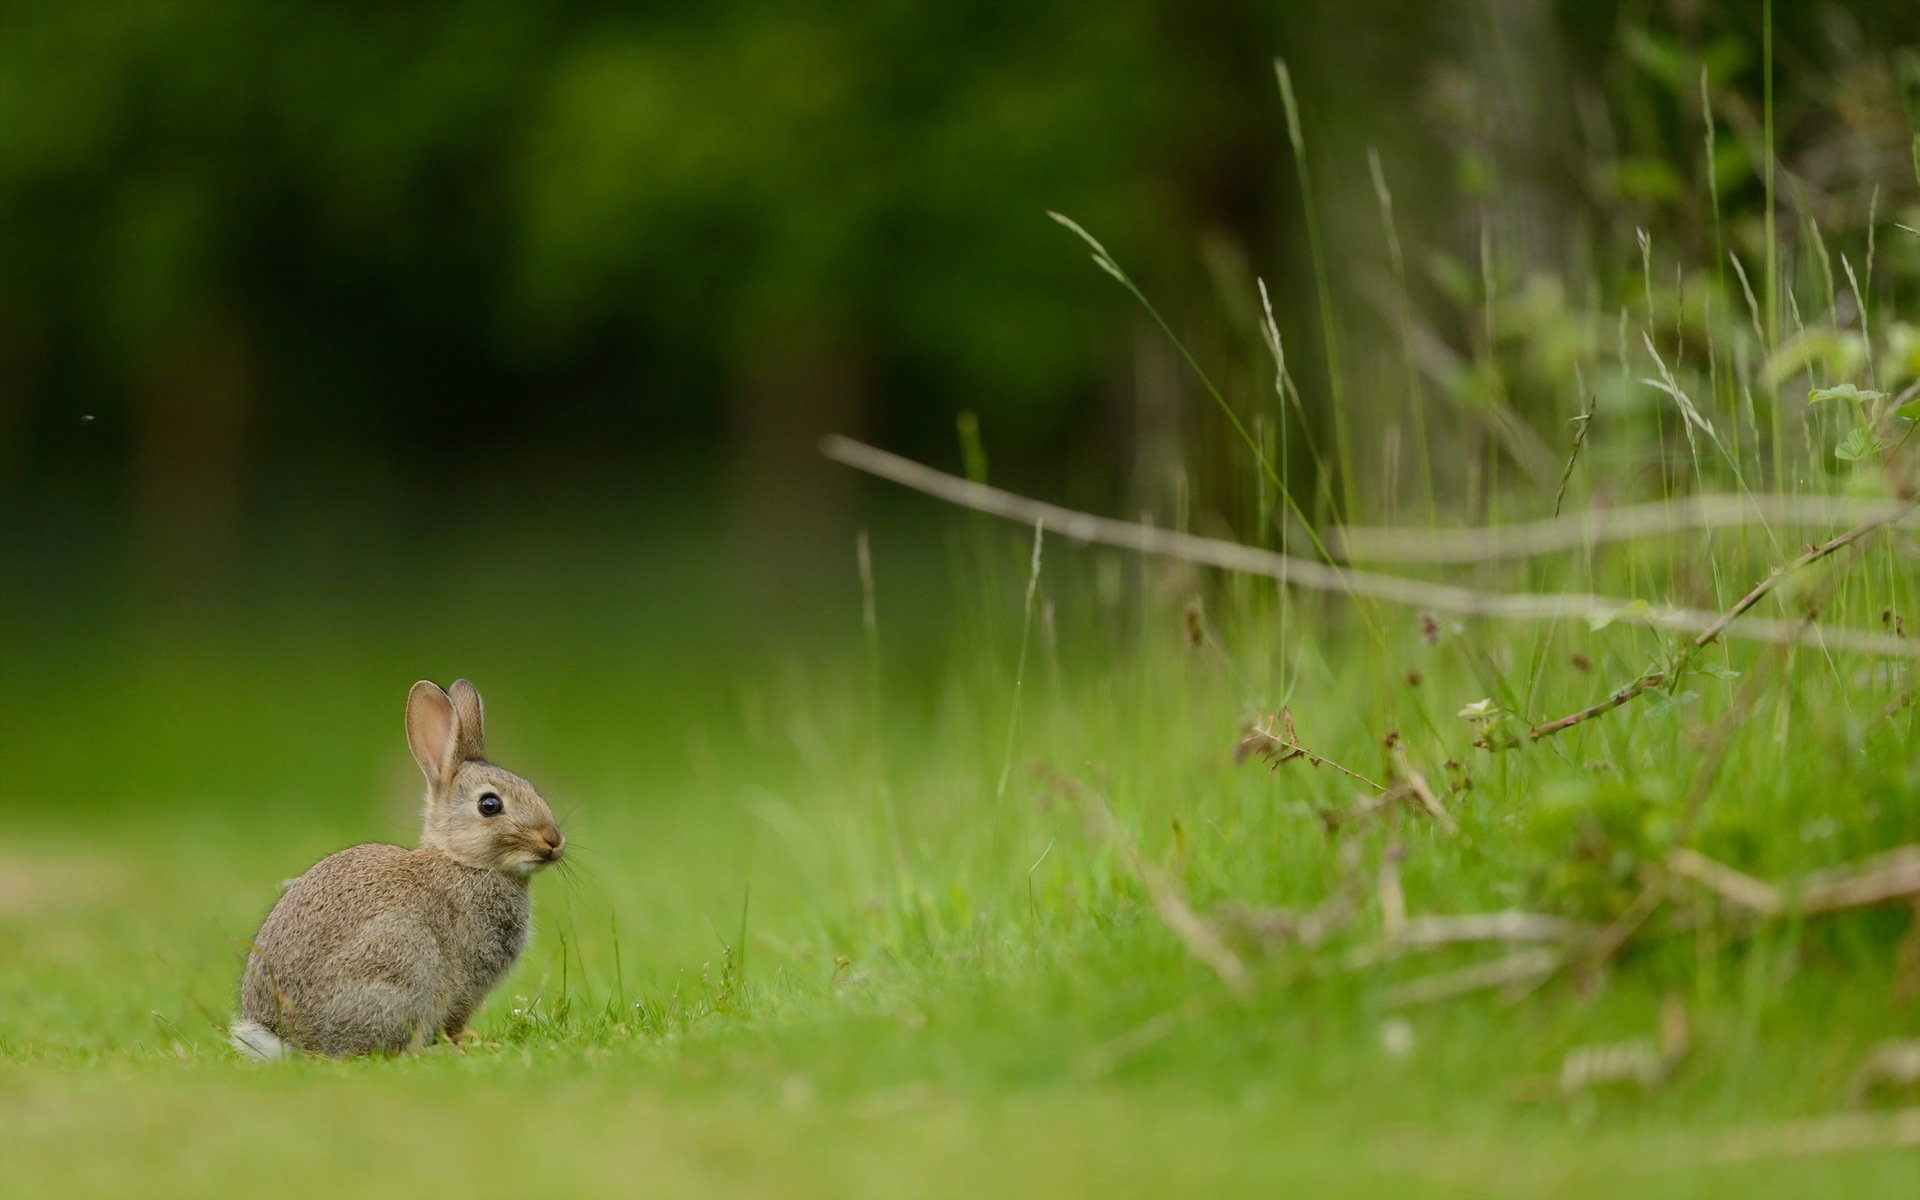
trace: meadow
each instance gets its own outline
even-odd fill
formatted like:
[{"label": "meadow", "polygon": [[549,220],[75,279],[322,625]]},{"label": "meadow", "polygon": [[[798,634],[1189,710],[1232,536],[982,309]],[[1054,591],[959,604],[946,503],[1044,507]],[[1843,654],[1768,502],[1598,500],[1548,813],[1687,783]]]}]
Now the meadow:
[{"label": "meadow", "polygon": [[[1626,1171],[1647,1194],[1900,1194],[1912,1183],[1911,1149],[1814,1156],[1758,1122],[1899,1120],[1857,1089],[1875,1046],[1912,1030],[1913,916],[1900,906],[1814,918],[1756,913],[1670,868],[1683,847],[1759,880],[1790,881],[1916,840],[1908,663],[1798,644],[1714,643],[1682,679],[1536,743],[1504,746],[1501,732],[1592,705],[1687,640],[1620,619],[1507,625],[1309,594],[1051,538],[1033,568],[1030,535],[926,505],[873,530],[867,596],[850,547],[844,611],[808,616],[818,636],[779,661],[744,654],[716,628],[690,644],[701,577],[640,538],[628,587],[604,587],[605,541],[569,560],[544,540],[484,538],[429,573],[438,581],[511,573],[540,583],[453,616],[369,563],[382,603],[275,582],[251,621],[179,640],[133,636],[69,666],[98,614],[51,614],[18,629],[5,757],[15,838],[4,859],[6,1171],[11,1195],[232,1193],[287,1176],[310,1190],[386,1193],[550,1187],[569,1193],[932,1194],[1305,1190],[1330,1195],[1612,1194]],[[412,838],[415,783],[399,735],[400,663],[483,681],[499,758],[541,780],[573,835],[573,863],[536,881],[536,944],[478,1021],[480,1045],[386,1062],[245,1064],[222,1037],[246,938],[283,878],[345,843]],[[1789,533],[1704,531],[1587,552],[1575,568],[1480,565],[1474,581],[1576,579],[1663,598],[1687,576],[1704,601],[1731,605]],[[1882,531],[1787,588],[1835,624],[1912,611],[1914,578],[1898,531]],[[1527,912],[1562,921],[1517,943],[1457,944],[1430,917]],[[1502,983],[1456,972],[1544,950],[1547,958]],[[1437,813],[1405,786],[1420,776]]]},{"label": "meadow", "polygon": [[[9,1196],[316,1194],[1142,1195],[1499,1196],[1910,1196],[1920,1138],[1910,1046],[1920,989],[1920,763],[1915,757],[1914,403],[1920,346],[1897,287],[1920,252],[1904,212],[1871,216],[1856,247],[1807,227],[1796,254],[1779,251],[1771,196],[1758,252],[1734,230],[1731,265],[1669,260],[1661,230],[1619,239],[1617,306],[1580,281],[1467,270],[1472,357],[1434,367],[1408,300],[1399,339],[1345,349],[1326,424],[1313,422],[1256,290],[1236,296],[1244,334],[1188,343],[1189,314],[1164,316],[1217,471],[1163,480],[1179,499],[1171,526],[1092,522],[991,489],[993,429],[961,425],[949,473],[828,447],[961,504],[872,480],[830,592],[743,633],[728,621],[721,567],[700,521],[637,509],[640,486],[612,483],[596,524],[506,494],[476,501],[455,529],[428,517],[316,557],[297,536],[260,550],[237,612],[162,623],[88,567],[19,583],[4,616],[0,882],[0,1188]],[[413,839],[417,782],[399,727],[408,684],[460,675],[480,684],[498,760],[540,782],[571,836],[569,862],[535,880],[535,943],[475,1022],[475,1043],[374,1061],[245,1063],[224,1040],[245,942],[284,880],[344,844]],[[1131,290],[1126,263],[1070,228],[1061,238]],[[1276,302],[1315,305],[1342,264],[1315,262],[1320,275]],[[286,497],[263,526],[297,528],[300,506]],[[1546,415],[1522,422],[1510,405],[1529,387]],[[1343,396],[1367,389],[1376,406],[1350,421]]]}]

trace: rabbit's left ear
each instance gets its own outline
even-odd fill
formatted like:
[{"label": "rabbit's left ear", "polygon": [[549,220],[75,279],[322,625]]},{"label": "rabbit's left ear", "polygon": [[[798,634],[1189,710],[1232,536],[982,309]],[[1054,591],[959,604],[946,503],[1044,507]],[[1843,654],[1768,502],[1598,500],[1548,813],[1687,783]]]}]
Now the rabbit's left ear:
[{"label": "rabbit's left ear", "polygon": [[468,680],[458,679],[451,686],[448,692],[456,718],[454,725],[454,762],[484,759],[484,718],[482,698],[474,685]]},{"label": "rabbit's left ear", "polygon": [[452,756],[456,742],[458,720],[454,706],[447,693],[430,681],[422,680],[414,684],[409,694],[406,710],[406,735],[411,752],[431,786],[438,787],[449,779],[458,760]]}]

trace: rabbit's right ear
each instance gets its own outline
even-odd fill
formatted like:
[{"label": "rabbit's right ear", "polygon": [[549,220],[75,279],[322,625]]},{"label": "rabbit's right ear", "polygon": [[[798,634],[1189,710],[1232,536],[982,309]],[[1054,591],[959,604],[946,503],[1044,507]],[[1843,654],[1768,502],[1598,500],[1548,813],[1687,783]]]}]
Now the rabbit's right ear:
[{"label": "rabbit's right ear", "polygon": [[447,693],[431,681],[421,680],[413,685],[408,698],[406,713],[406,732],[410,751],[431,785],[441,784],[451,775],[454,765],[458,723],[453,703]]}]

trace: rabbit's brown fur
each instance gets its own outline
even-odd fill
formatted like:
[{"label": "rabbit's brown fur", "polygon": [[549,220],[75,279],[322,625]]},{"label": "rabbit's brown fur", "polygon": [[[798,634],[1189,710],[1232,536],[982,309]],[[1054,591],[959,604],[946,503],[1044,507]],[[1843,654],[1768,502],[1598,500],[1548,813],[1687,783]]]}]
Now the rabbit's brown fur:
[{"label": "rabbit's brown fur", "polygon": [[471,1014],[514,962],[525,943],[531,912],[527,881],[533,871],[560,858],[565,844],[548,807],[530,783],[485,761],[481,701],[472,685],[461,679],[447,693],[423,680],[408,697],[408,742],[429,781],[421,850],[371,843],[340,851],[319,862],[289,886],[253,940],[241,987],[241,1018],[232,1031],[236,1047],[255,1057],[276,1057],[288,1045],[333,1056],[418,1048],[439,1033],[458,1038]]}]

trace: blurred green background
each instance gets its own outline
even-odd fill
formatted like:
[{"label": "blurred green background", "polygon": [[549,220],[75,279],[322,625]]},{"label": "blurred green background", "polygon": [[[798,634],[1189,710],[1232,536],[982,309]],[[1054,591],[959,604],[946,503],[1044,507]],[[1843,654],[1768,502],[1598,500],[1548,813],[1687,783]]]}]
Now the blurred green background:
[{"label": "blurred green background", "polygon": [[[1755,251],[1761,235],[1759,5],[1705,0],[1538,4],[1499,0],[969,4],[729,2],[696,4],[14,3],[0,5],[0,576],[0,802],[90,804],[253,785],[222,743],[252,738],[246,759],[325,773],[344,748],[300,738],[300,710],[345,705],[383,738],[408,680],[461,673],[522,688],[624,680],[619,728],[682,766],[691,715],[729,713],[744,671],[859,644],[853,531],[875,527],[903,688],[940,644],[948,548],[919,536],[924,512],[817,460],[817,435],[847,431],[947,466],[961,460],[956,418],[977,414],[993,477],[1107,510],[1173,516],[1234,491],[1223,427],[1159,334],[1044,211],[1069,212],[1114,250],[1237,399],[1270,387],[1252,280],[1271,286],[1305,425],[1280,449],[1301,499],[1334,496],[1321,463],[1345,462],[1357,507],[1388,511],[1412,474],[1395,465],[1413,436],[1448,502],[1478,507],[1472,461],[1501,417],[1500,455],[1522,463],[1579,408],[1565,364],[1609,339],[1608,306],[1639,294],[1637,225],[1683,239],[1660,252],[1695,265]],[[1777,5],[1777,108],[1788,260],[1801,230],[1857,241],[1867,214],[1911,211],[1920,12],[1889,1]],[[1305,220],[1271,59],[1287,57],[1300,99],[1347,390],[1329,389]],[[1444,313],[1416,331],[1400,326],[1369,150],[1383,166],[1414,307]],[[1337,416],[1398,440],[1338,459],[1309,452]],[[1881,281],[1920,283],[1920,242],[1880,246]],[[139,763],[111,752],[116,722],[147,730]],[[1397,347],[1416,333],[1421,375],[1407,397]],[[1711,95],[1719,133],[1706,162],[1701,105]],[[1409,398],[1428,407],[1415,436],[1397,428]]]}]

